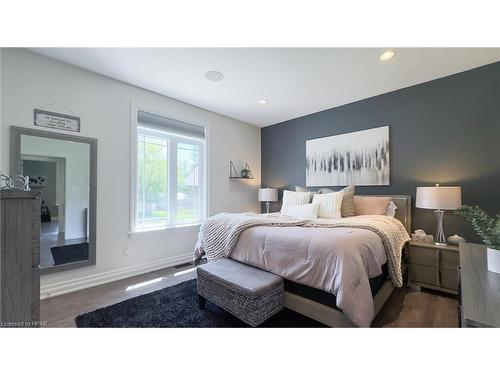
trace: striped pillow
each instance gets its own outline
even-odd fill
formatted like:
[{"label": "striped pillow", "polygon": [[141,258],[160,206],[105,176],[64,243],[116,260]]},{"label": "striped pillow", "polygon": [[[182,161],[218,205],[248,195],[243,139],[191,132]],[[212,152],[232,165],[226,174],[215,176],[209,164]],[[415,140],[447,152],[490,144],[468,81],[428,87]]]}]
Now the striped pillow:
[{"label": "striped pillow", "polygon": [[[348,217],[356,215],[354,207],[354,203],[355,185],[350,185],[340,190],[344,192],[342,205],[341,209],[341,213],[342,217]],[[328,188],[323,188],[318,191],[322,194],[336,192]]]},{"label": "striped pillow", "polygon": [[293,206],[298,206],[302,205],[309,204],[311,199],[311,192],[295,192],[287,190],[284,190],[283,195],[283,201],[281,211],[282,214],[287,214],[288,207]]},{"label": "striped pillow", "polygon": [[341,218],[341,209],[344,192],[340,191],[336,192],[324,194],[315,194],[313,198],[313,203],[319,203],[318,218],[337,219]]}]

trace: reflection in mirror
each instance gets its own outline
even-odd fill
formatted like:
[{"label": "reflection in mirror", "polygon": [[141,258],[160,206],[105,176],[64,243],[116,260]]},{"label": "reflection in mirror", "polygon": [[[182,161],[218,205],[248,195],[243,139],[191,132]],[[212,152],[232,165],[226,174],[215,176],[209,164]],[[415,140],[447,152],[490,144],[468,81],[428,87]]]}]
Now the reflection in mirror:
[{"label": "reflection in mirror", "polygon": [[20,157],[22,174],[29,177],[31,190],[40,191],[42,200],[41,209],[40,262],[41,269],[89,260],[89,223],[90,181],[90,144],[58,139],[21,134]]}]

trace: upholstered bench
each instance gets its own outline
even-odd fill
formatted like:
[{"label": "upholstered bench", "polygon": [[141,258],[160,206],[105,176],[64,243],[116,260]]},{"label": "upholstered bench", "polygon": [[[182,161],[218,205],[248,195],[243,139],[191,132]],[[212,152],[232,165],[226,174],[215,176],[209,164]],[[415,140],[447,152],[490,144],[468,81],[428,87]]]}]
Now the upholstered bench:
[{"label": "upholstered bench", "polygon": [[197,289],[200,308],[204,308],[206,299],[216,304],[248,324],[254,327],[260,324],[283,308],[284,287],[282,278],[273,274],[241,263],[228,258],[224,258],[217,261],[202,265],[197,268]]}]

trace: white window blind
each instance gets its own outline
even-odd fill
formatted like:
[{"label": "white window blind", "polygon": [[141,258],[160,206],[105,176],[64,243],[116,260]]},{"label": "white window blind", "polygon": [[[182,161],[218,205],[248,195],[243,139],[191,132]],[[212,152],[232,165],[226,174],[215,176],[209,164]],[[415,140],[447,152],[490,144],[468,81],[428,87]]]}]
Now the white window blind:
[{"label": "white window blind", "polygon": [[205,128],[201,126],[187,123],[155,114],[139,110],[138,113],[138,122],[139,126],[166,132],[183,136],[201,139],[205,139]]}]

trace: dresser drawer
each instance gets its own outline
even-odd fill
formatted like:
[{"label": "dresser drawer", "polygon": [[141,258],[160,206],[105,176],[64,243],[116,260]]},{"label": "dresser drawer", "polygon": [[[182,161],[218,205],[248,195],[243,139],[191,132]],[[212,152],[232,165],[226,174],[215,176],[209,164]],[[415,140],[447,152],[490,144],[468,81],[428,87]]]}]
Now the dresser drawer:
[{"label": "dresser drawer", "polygon": [[409,272],[410,280],[415,282],[427,284],[436,286],[438,285],[437,281],[438,273],[436,267],[425,266],[414,264],[410,266]]},{"label": "dresser drawer", "polygon": [[453,270],[456,275],[456,270],[459,264],[459,253],[458,251],[448,250],[441,250],[440,266],[442,269]]},{"label": "dresser drawer", "polygon": [[41,219],[40,210],[40,199],[32,199],[32,214],[30,218],[27,217],[26,220],[30,219],[29,220],[31,223],[31,242],[32,256],[32,260],[31,267],[37,267],[40,263],[40,228],[41,224],[40,223]]},{"label": "dresser drawer", "polygon": [[450,289],[456,291],[458,291],[458,277],[457,270],[445,269],[440,269],[440,279],[441,285],[439,285],[443,288]]},{"label": "dresser drawer", "polygon": [[31,272],[32,283],[31,292],[31,317],[33,322],[38,322],[40,319],[40,269],[37,265],[37,267],[32,267]]},{"label": "dresser drawer", "polygon": [[421,247],[411,246],[411,244],[408,248],[409,256],[409,260],[408,258],[410,264],[421,265],[436,267],[437,263],[437,259],[439,252],[433,249],[429,249]]}]

